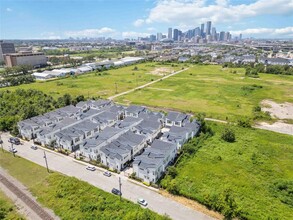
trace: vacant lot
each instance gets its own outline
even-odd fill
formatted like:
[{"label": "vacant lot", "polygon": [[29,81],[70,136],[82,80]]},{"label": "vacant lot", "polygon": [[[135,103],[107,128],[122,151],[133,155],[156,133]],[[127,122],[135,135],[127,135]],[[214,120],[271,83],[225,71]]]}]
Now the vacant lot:
[{"label": "vacant lot", "polygon": [[[196,65],[188,70],[162,81],[152,86],[161,89],[157,90],[152,88],[145,88],[118,98],[119,102],[142,104],[160,107],[166,107],[173,108],[184,111],[191,111],[196,113],[200,112],[204,112],[210,117],[221,119],[234,119],[239,116],[251,116],[253,108],[265,99],[271,99],[277,102],[293,102],[293,76],[282,76],[266,74],[260,74],[260,78],[256,78],[245,77],[244,73],[245,69],[222,69],[222,67],[217,65]],[[234,71],[237,73],[232,73]]]},{"label": "vacant lot", "polygon": [[[87,183],[72,177],[68,177],[57,173],[48,174],[45,168],[30,162],[18,156],[14,158],[10,153],[0,151],[0,166],[7,170],[13,176],[19,180],[37,197],[39,202],[45,206],[51,209],[62,219],[134,219],[168,219],[167,217],[163,217],[147,209],[143,209],[138,205],[124,199],[121,201],[115,196],[109,193],[103,191]],[[0,206],[1,204],[1,196],[0,198]]]},{"label": "vacant lot", "polygon": [[[69,78],[54,80],[45,82],[39,81],[35,83],[23,85],[13,87],[1,88],[7,90],[14,90],[18,88],[29,89],[37,89],[42,91],[55,97],[59,97],[66,93],[75,96],[79,95],[83,95],[86,97],[97,97],[106,98],[113,95],[117,92],[118,93],[137,87],[137,86],[145,84],[161,77],[162,76],[147,74],[157,68],[165,67],[177,70],[181,69],[181,65],[174,66],[168,65],[162,65],[155,63],[142,63],[144,64],[139,64],[101,72],[94,72],[81,75],[68,77]],[[135,66],[137,66],[137,70],[133,70]]]},{"label": "vacant lot", "polygon": [[[220,211],[224,212],[229,205],[240,211],[240,216],[250,219],[293,219],[293,196],[292,192],[293,188],[293,137],[288,135],[284,135],[262,130],[233,127],[236,137],[236,142],[232,143],[224,142],[221,138],[221,133],[226,125],[218,123],[209,123],[216,134],[201,143],[201,148],[191,156],[181,157],[176,167],[177,172],[177,176],[173,174],[174,179],[168,174],[162,182],[167,188],[171,186],[177,189],[181,195],[197,200]],[[194,141],[194,149],[197,146]],[[231,202],[235,199],[235,203]]]}]

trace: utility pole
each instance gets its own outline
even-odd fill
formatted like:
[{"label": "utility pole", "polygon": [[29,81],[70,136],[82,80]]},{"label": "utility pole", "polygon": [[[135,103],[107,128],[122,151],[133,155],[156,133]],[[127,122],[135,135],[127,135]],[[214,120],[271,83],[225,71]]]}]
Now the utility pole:
[{"label": "utility pole", "polygon": [[1,133],[0,136],[0,142],[2,150],[3,153],[4,151],[3,146],[3,142],[1,137]]},{"label": "utility pole", "polygon": [[14,158],[15,156],[15,152],[13,147],[13,143],[11,143],[11,153],[12,151]]},{"label": "utility pole", "polygon": [[116,95],[118,92],[117,87],[117,83],[115,81],[115,85]]},{"label": "utility pole", "polygon": [[45,160],[47,171],[49,174],[50,172],[50,171],[48,167],[48,164],[46,154],[44,150],[44,156],[43,156]]},{"label": "utility pole", "polygon": [[120,201],[121,201],[122,191],[121,193],[121,188],[122,184],[121,181],[121,177],[119,177],[119,185],[120,197]]}]

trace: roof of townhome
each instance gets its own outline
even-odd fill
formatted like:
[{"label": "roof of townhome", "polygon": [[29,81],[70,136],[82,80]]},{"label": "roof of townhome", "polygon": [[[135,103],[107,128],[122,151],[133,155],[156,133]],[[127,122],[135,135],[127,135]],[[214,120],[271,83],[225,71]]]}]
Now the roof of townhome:
[{"label": "roof of townhome", "polygon": [[158,166],[165,158],[170,152],[176,149],[176,145],[166,142],[158,140],[154,140],[154,141],[151,146],[151,147],[146,148],[146,150],[141,155],[136,157],[134,160],[134,164],[136,164],[142,168],[154,168]]},{"label": "roof of townhome", "polygon": [[166,118],[172,121],[182,121],[189,118],[189,116],[185,114],[178,112],[171,111],[167,114]]},{"label": "roof of townhome", "polygon": [[123,128],[128,128],[133,126],[138,123],[142,121],[144,119],[131,117],[126,117],[124,120],[120,121],[119,120],[116,124],[116,127]]},{"label": "roof of townhome", "polygon": [[145,134],[150,134],[156,132],[159,128],[160,130],[161,124],[159,121],[153,120],[144,120],[136,126],[134,127],[142,133]]},{"label": "roof of townhome", "polygon": [[159,112],[141,112],[140,114],[139,112],[139,117],[144,119],[147,120],[155,120],[160,121],[158,120],[163,119],[164,115],[163,113]]},{"label": "roof of townhome", "polygon": [[111,158],[115,158],[119,159],[119,160],[123,158],[123,155],[130,153],[129,149],[128,149],[122,144],[118,142],[113,142],[101,148],[100,151],[107,155],[107,156]]},{"label": "roof of townhome", "polygon": [[97,141],[95,139],[89,138],[91,139],[85,139],[81,145],[83,148],[87,149],[91,148],[95,148],[97,145]]},{"label": "roof of townhome", "polygon": [[79,108],[83,108],[85,106],[89,106],[91,103],[91,101],[81,101],[75,105],[77,106],[75,107]]},{"label": "roof of townhome", "polygon": [[109,110],[109,111],[114,113],[123,112],[125,109],[126,108],[120,105],[114,105],[110,107]]},{"label": "roof of townhome", "polygon": [[128,107],[124,110],[131,113],[137,113],[143,111],[147,110],[146,109],[145,107],[141,106],[132,105]]},{"label": "roof of townhome", "polygon": [[106,122],[110,120],[114,120],[117,119],[117,114],[112,112],[105,111],[93,117],[94,120],[100,122]]},{"label": "roof of townhome", "polygon": [[88,111],[84,112],[79,115],[80,119],[84,119],[85,118],[94,116],[103,112],[102,110],[90,109]]},{"label": "roof of townhome", "polygon": [[125,144],[123,145],[128,145],[132,147],[133,147],[141,143],[142,143],[145,138],[143,135],[136,134],[130,131],[127,131],[127,132],[121,135],[117,140],[118,141],[121,143]]},{"label": "roof of townhome", "polygon": [[120,133],[124,132],[124,130],[122,129],[111,127],[106,127],[104,130],[97,134],[94,138],[97,142],[97,146],[98,145],[106,141],[112,137]]},{"label": "roof of townhome", "polygon": [[111,105],[112,103],[113,102],[109,100],[105,100],[101,99],[99,100],[95,100],[91,102],[91,105],[96,107],[100,107],[106,105]]}]

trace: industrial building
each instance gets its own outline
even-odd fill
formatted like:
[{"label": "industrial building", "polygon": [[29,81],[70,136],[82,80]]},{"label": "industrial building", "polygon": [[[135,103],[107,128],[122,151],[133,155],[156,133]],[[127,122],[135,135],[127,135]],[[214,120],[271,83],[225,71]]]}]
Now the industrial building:
[{"label": "industrial building", "polygon": [[14,53],[6,54],[4,55],[4,59],[6,66],[11,67],[19,65],[30,65],[34,67],[36,67],[45,66],[47,63],[47,57],[41,52],[20,52],[18,53]]}]

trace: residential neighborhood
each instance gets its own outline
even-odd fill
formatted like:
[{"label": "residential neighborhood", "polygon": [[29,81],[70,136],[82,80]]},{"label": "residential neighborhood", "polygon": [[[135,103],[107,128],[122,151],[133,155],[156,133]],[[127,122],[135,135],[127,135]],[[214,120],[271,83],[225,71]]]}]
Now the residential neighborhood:
[{"label": "residential neighborhood", "polygon": [[88,160],[93,160],[98,162],[107,167],[111,170],[119,172],[133,164],[133,172],[137,178],[148,184],[156,182],[166,170],[169,165],[173,163],[176,156],[182,145],[199,133],[200,129],[200,123],[189,115],[178,112],[168,112],[166,116],[164,113],[152,111],[146,107],[133,105],[129,106],[122,106],[108,100],[90,100],[77,103],[76,106],[70,105],[45,114],[27,119],[18,123],[19,132],[22,138],[28,140],[32,140],[40,145],[57,149],[70,153],[74,152],[77,157],[83,157]]}]

